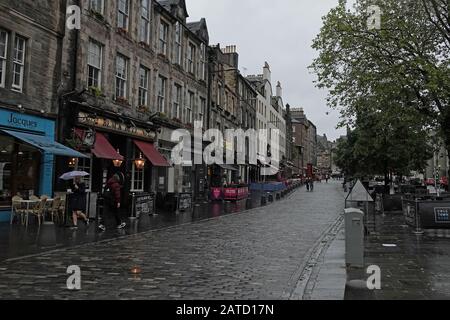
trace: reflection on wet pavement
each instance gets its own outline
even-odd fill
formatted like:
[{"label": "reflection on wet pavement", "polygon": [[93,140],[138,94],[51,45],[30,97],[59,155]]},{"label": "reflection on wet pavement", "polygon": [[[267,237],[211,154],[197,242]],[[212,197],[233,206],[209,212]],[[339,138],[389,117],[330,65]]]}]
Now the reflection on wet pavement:
[{"label": "reflection on wet pavement", "polygon": [[[450,299],[450,259],[450,233],[446,230],[429,230],[422,236],[416,236],[411,228],[406,225],[403,215],[396,215],[377,216],[377,233],[366,237],[365,250],[365,259],[366,271],[368,266],[375,265],[381,267],[381,281],[382,289],[370,291],[365,288],[347,286],[346,293],[346,299],[353,300],[426,300],[430,299],[437,300]],[[348,270],[348,280],[367,280],[369,276],[364,270]],[[397,246],[382,246],[385,244],[394,244]]]},{"label": "reflection on wet pavement", "polygon": [[193,207],[191,211],[181,212],[179,214],[166,212],[161,212],[157,215],[151,216],[142,216],[140,219],[127,221],[128,225],[125,230],[116,230],[113,220],[107,220],[107,230],[104,232],[97,232],[95,223],[92,223],[88,228],[80,222],[78,230],[73,230],[51,224],[43,224],[39,229],[35,223],[31,223],[28,228],[18,225],[0,224],[0,261],[57,249],[106,240],[123,236],[141,233],[147,231],[161,229],[183,224],[190,223],[212,218],[216,218],[225,215],[241,212],[261,206],[261,193],[256,192],[251,194],[249,199],[245,199],[237,202],[219,202],[201,203]]}]

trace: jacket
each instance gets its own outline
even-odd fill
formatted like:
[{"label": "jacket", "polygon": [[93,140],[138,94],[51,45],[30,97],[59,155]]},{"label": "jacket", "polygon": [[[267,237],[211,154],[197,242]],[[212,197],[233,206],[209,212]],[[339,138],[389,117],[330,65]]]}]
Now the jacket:
[{"label": "jacket", "polygon": [[106,185],[107,187],[111,192],[113,197],[114,203],[115,204],[121,203],[121,187],[118,181],[117,181],[114,177],[109,179]]}]

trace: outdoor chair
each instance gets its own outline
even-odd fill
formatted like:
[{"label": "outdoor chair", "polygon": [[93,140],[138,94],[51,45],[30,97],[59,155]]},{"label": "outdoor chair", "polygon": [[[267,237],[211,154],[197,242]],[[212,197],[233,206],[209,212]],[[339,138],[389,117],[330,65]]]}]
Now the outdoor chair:
[{"label": "outdoor chair", "polygon": [[14,196],[12,199],[12,206],[10,223],[12,226],[15,215],[19,215],[20,217],[20,222],[23,223],[23,216],[25,212],[25,211],[22,207],[22,205],[20,201],[23,200],[20,196]]},{"label": "outdoor chair", "polygon": [[62,201],[60,197],[56,197],[51,205],[50,210],[49,208],[50,215],[51,213],[52,222],[60,222],[60,215],[61,211],[60,208]]},{"label": "outdoor chair", "polygon": [[[39,227],[41,224],[41,218],[44,218],[45,214],[45,208],[47,200],[47,198],[43,198],[38,202],[36,204],[32,210],[30,210],[32,214],[36,216],[38,219]],[[28,224],[28,220],[27,218],[27,222]]]}]

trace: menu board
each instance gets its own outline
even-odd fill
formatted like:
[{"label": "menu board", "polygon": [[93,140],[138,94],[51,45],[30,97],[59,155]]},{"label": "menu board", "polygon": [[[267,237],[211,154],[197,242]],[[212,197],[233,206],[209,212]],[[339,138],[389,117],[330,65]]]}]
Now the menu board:
[{"label": "menu board", "polygon": [[192,206],[192,195],[189,193],[180,193],[179,196],[179,209],[180,211],[184,211],[190,209]]},{"label": "menu board", "polygon": [[133,216],[139,218],[140,216],[145,214],[150,215],[155,213],[155,197],[153,193],[143,193],[141,194],[137,194],[133,196]]},{"label": "menu board", "polygon": [[434,209],[435,213],[435,222],[438,223],[450,223],[450,208],[436,208]]}]

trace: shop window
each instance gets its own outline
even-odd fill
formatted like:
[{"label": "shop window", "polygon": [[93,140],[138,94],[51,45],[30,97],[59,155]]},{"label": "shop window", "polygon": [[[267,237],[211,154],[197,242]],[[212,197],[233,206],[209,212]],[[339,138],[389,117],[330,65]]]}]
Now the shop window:
[{"label": "shop window", "polygon": [[4,136],[0,136],[0,207],[10,207],[11,203],[11,198],[16,195],[27,198],[31,195],[38,195],[41,153],[37,149],[27,145],[18,143],[12,138]]},{"label": "shop window", "polygon": [[190,192],[191,190],[192,184],[191,186],[192,177],[191,175],[192,167],[188,166],[190,167],[183,167],[183,175],[182,184],[183,192]]},{"label": "shop window", "polygon": [[91,171],[92,165],[92,159],[90,158],[79,158],[75,170],[80,171],[84,171],[90,174],[88,176],[80,178],[85,185],[87,191],[89,192],[92,188],[92,179],[91,181],[92,173],[92,169]]},{"label": "shop window", "polygon": [[[132,179],[131,184],[131,192],[143,192],[144,190],[144,174],[145,168],[141,169],[137,168],[135,162],[133,161],[132,167],[132,171],[131,175]],[[141,157],[139,150],[135,150],[135,157],[136,159]]]}]

